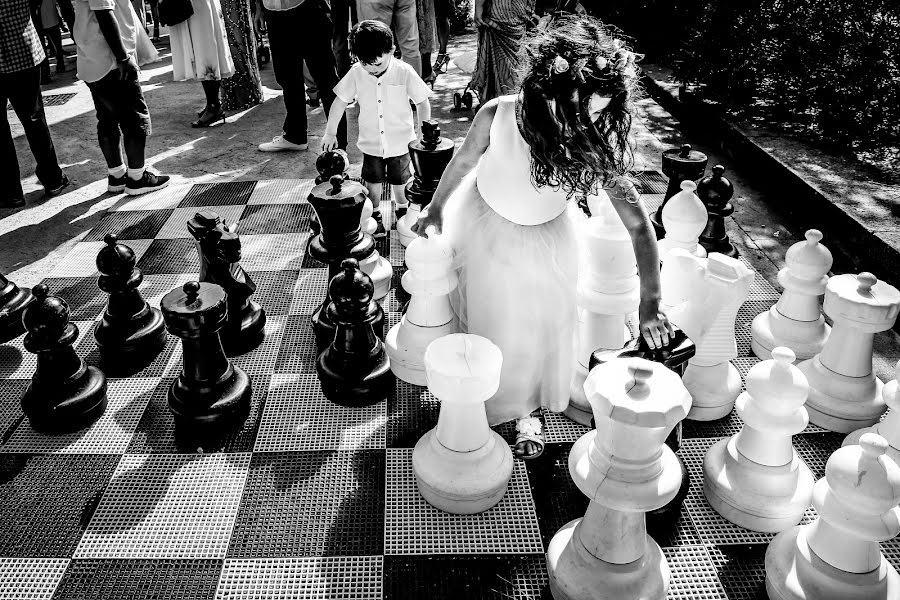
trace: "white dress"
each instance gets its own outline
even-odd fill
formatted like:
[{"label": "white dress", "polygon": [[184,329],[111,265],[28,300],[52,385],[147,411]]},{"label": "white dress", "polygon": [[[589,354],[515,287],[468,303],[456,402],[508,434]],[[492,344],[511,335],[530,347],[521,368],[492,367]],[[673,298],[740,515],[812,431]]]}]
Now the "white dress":
[{"label": "white dress", "polygon": [[489,146],[475,170],[467,176],[445,205],[443,232],[454,249],[460,284],[450,298],[463,331],[487,337],[502,349],[503,359],[499,391],[485,404],[491,425],[528,416],[535,409],[543,406],[558,413],[566,408],[575,364],[576,283],[578,270],[575,225],[581,211],[567,200],[564,192],[547,188],[536,189],[530,181],[531,150],[517,129],[515,114],[515,95],[500,97],[491,128]]},{"label": "white dress", "polygon": [[170,42],[172,51],[173,75],[175,81],[190,80],[219,80],[227,78],[234,74],[234,67],[226,34],[223,17],[219,0],[192,0],[194,14],[184,22],[169,27]]}]

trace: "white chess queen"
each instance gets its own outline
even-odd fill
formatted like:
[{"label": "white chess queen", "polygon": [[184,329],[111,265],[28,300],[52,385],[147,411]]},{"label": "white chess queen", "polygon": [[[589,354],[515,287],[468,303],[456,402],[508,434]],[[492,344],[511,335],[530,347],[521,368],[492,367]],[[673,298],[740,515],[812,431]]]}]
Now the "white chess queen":
[{"label": "white chess queen", "polygon": [[491,100],[480,108],[463,144],[446,169],[432,201],[414,228],[422,236],[429,225],[444,233],[454,250],[460,285],[450,297],[462,331],[486,337],[502,349],[503,361],[499,390],[485,405],[491,425],[518,418],[516,455],[527,459],[541,454],[540,422],[528,416],[541,405],[559,413],[567,407],[575,361],[576,291],[578,259],[574,222],[584,216],[571,199],[606,191],[631,236],[641,275],[640,331],[653,347],[666,343],[671,327],[659,309],[660,291],[657,246],[650,222],[633,185],[624,176],[634,159],[627,140],[637,77],[632,53],[594,18],[563,17],[525,41],[528,57],[519,93]]}]

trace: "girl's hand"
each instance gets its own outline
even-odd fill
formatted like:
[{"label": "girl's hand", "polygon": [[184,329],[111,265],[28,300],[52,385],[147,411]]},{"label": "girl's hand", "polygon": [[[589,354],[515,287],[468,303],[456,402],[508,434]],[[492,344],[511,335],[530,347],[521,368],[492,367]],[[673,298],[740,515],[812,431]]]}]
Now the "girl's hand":
[{"label": "girl's hand", "polygon": [[674,336],[674,328],[663,311],[659,310],[659,301],[641,301],[639,309],[640,333],[648,344],[651,349],[661,348],[667,345]]},{"label": "girl's hand", "polygon": [[413,232],[422,237],[428,238],[428,232],[426,231],[429,227],[433,228],[433,233],[437,235],[441,234],[443,222],[443,215],[441,210],[432,209],[432,205],[428,205],[421,213],[416,223],[410,228]]}]

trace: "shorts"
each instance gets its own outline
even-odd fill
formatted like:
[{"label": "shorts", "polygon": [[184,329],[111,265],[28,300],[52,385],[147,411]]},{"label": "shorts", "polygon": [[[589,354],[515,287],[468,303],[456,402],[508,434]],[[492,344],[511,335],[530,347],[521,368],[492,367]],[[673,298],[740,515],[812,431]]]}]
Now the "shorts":
[{"label": "shorts", "polygon": [[435,16],[436,20],[452,19],[456,11],[455,0],[434,0],[435,8]]},{"label": "shorts", "polygon": [[410,155],[407,153],[402,155],[393,157],[385,158],[364,154],[361,172],[361,176],[364,181],[371,183],[382,183],[386,182],[395,185],[402,185],[406,184],[409,178],[410,166]]},{"label": "shorts", "polygon": [[95,106],[98,123],[98,130],[101,134],[108,133],[115,136],[120,131],[126,138],[135,133],[150,136],[152,130],[149,110],[144,99],[139,81],[123,81],[119,79],[119,69],[114,69],[100,80],[87,84],[91,92]]}]

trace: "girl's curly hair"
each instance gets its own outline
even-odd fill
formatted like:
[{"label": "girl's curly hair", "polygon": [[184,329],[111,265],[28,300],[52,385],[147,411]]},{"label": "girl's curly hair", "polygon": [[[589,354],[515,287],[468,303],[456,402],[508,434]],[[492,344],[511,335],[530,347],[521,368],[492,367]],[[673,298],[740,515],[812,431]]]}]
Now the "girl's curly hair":
[{"label": "girl's curly hair", "polygon": [[[633,150],[628,141],[634,102],[640,95],[635,54],[599,20],[586,16],[565,15],[556,19],[545,29],[530,35],[523,44],[521,80],[521,105],[517,115],[519,129],[532,151],[532,182],[537,186],[548,186],[565,191],[569,197],[597,193],[599,187],[608,187],[617,178],[625,175],[633,165]],[[596,93],[612,99],[595,123],[590,120],[588,110],[591,96]]]}]

